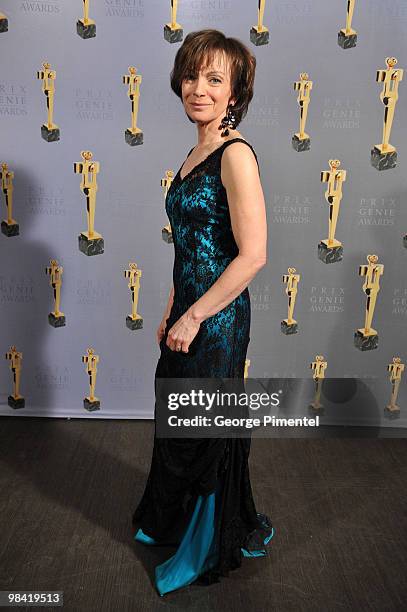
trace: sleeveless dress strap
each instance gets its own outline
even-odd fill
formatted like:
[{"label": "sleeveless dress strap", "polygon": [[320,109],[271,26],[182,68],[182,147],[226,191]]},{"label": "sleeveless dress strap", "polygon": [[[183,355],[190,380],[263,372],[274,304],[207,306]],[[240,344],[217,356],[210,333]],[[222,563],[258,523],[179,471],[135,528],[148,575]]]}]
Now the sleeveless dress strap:
[{"label": "sleeveless dress strap", "polygon": [[[217,153],[218,149],[222,156],[224,149],[230,144],[234,142],[239,141],[244,143],[248,145],[251,149],[255,157],[258,166],[259,176],[260,174],[260,168],[257,156],[255,151],[253,147],[250,143],[243,139],[239,137],[236,137],[236,138],[226,141],[220,146],[211,153]],[[188,158],[189,156],[195,147],[192,147],[188,153],[187,156]],[[205,159],[209,158],[211,154],[205,158]]]},{"label": "sleeveless dress strap", "polygon": [[[257,156],[255,151],[253,147],[250,143],[243,139],[238,137],[235,138],[225,142],[218,148],[220,149],[224,149],[229,144],[233,142],[239,141],[244,143],[248,145],[251,149],[252,150],[257,162],[258,162]],[[187,155],[188,158],[189,156],[195,147],[192,147],[189,151]],[[216,148],[214,152],[217,150]]]}]

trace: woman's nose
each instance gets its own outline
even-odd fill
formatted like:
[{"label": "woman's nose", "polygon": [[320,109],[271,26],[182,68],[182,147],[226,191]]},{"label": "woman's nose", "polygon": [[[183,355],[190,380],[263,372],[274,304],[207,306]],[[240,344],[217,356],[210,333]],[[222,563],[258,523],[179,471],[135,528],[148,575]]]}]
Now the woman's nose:
[{"label": "woman's nose", "polygon": [[205,90],[205,79],[200,77],[196,79],[195,80],[193,84],[193,90],[195,94],[200,95],[204,94]]}]

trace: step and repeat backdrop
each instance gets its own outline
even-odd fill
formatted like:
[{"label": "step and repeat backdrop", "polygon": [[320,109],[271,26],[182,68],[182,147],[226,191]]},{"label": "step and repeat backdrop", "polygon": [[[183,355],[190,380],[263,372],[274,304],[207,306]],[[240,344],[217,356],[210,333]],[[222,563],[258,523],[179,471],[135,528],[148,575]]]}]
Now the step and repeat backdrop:
[{"label": "step and repeat backdrop", "polygon": [[372,414],[381,426],[407,428],[406,382],[407,338],[407,85],[402,75],[407,63],[407,0],[289,0],[74,0],[0,0],[0,161],[1,182],[0,287],[1,312],[0,415],[100,418],[152,418],[154,410],[154,373],[159,354],[155,332],[164,312],[172,282],[174,249],[163,203],[172,178],[197,140],[196,127],[189,121],[169,82],[175,54],[189,32],[213,27],[244,42],[257,59],[255,91],[248,113],[238,129],[257,151],[267,209],[269,237],[268,263],[251,283],[252,321],[246,375],[259,378],[300,378],[318,382],[325,377],[344,380],[374,381],[380,393],[372,395]]}]

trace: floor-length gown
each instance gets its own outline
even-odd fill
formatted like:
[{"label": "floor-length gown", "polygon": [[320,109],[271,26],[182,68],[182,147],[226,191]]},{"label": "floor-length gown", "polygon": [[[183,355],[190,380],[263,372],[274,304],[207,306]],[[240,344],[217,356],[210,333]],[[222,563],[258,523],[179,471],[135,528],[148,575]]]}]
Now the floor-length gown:
[{"label": "floor-length gown", "polygon": [[[269,517],[256,511],[250,481],[248,462],[251,438],[157,438],[155,434],[152,461],[144,493],[133,515],[133,524],[136,529],[134,539],[148,545],[173,545],[177,547],[173,556],[155,568],[155,584],[160,595],[195,582],[206,584],[217,582],[231,570],[240,567],[243,557],[255,557],[267,555],[265,546],[275,533]],[[198,164],[182,179],[179,169],[167,193],[165,207],[171,226],[175,252],[173,272],[174,300],[160,346],[161,352],[154,378],[180,378],[219,377],[243,379],[246,355],[250,336],[250,296],[247,288],[227,306],[201,323],[199,331],[191,343],[188,353],[172,351],[166,344],[168,330],[193,303],[208,290],[239,252],[232,231],[226,191],[221,181],[221,156],[226,147],[237,141],[246,143],[257,157],[251,145],[239,137],[225,141]]]}]

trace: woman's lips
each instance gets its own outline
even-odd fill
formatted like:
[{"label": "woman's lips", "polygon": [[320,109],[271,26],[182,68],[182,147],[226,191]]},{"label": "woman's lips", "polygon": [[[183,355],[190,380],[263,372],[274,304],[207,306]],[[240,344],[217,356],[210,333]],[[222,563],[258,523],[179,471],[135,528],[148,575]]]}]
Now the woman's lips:
[{"label": "woman's lips", "polygon": [[191,107],[192,106],[195,108],[202,108],[207,106],[209,105],[204,104],[206,105],[191,103]]}]

